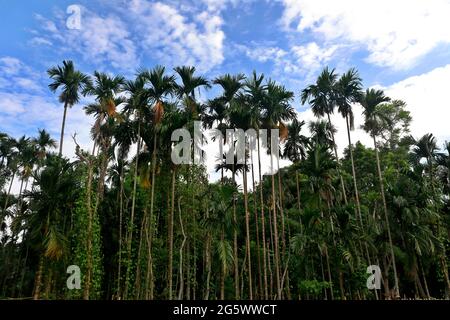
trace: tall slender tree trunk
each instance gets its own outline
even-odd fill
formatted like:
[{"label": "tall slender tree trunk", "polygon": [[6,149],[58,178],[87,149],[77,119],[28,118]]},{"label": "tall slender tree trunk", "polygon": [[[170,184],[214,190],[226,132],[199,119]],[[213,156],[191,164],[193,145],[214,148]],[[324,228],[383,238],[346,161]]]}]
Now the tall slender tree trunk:
[{"label": "tall slender tree trunk", "polygon": [[[150,229],[153,229],[153,224],[154,202],[154,194],[156,182],[156,170],[157,148],[157,137],[156,130],[155,128],[154,139],[153,151],[152,162],[152,172],[151,189],[150,210],[150,217],[149,221],[150,225]],[[150,292],[151,297],[153,298],[153,290],[154,284],[153,273],[151,273],[150,286],[151,289]],[[152,256],[151,247],[149,247],[149,260],[152,260]],[[150,232],[151,237],[153,232]]]},{"label": "tall slender tree trunk", "polygon": [[2,216],[0,220],[0,222],[4,222],[3,221],[6,216],[6,211],[8,207],[9,198],[10,196],[13,183],[13,182],[15,178],[16,170],[14,170],[13,175],[8,188],[8,192],[6,196],[5,203],[3,208],[3,212]]},{"label": "tall slender tree trunk", "polygon": [[144,215],[140,230],[138,251],[136,272],[135,281],[134,295],[135,299],[140,299],[141,293],[141,260],[143,248],[144,230],[147,224],[147,216],[144,212]]},{"label": "tall slender tree trunk", "polygon": [[119,212],[119,249],[118,266],[117,287],[117,299],[121,299],[121,277],[122,255],[122,232],[123,210],[123,204],[124,174],[124,164],[122,163],[121,171],[120,176],[120,184],[119,207],[120,205]]},{"label": "tall slender tree trunk", "polygon": [[[210,291],[211,271],[211,232],[210,228],[208,228],[206,238],[205,253],[206,281],[204,295],[204,300],[209,300]],[[206,211],[206,218],[208,221],[209,217],[209,207]]]},{"label": "tall slender tree trunk", "polygon": [[183,237],[182,243],[180,247],[179,254],[179,273],[180,283],[178,296],[178,300],[180,300],[183,298],[184,288],[183,264],[183,252],[187,237],[185,233],[181,214],[180,199],[179,197],[178,202],[178,206],[179,216],[180,226]]},{"label": "tall slender tree trunk", "polygon": [[420,272],[422,275],[423,280],[427,297],[429,299],[431,298],[426,277],[426,275],[423,268],[423,263],[422,263],[419,258],[419,262]]},{"label": "tall slender tree trunk", "polygon": [[[340,166],[340,162],[339,157],[337,151],[337,147],[333,131],[331,131],[333,146],[334,151],[338,168],[338,172],[340,180],[343,196],[344,202],[345,204],[349,203],[347,201],[346,191],[344,181],[341,173]],[[331,127],[332,125],[331,118],[329,113],[327,113],[328,121],[330,125]]]},{"label": "tall slender tree trunk", "polygon": [[[239,300],[240,296],[239,281],[239,267],[238,252],[237,231],[237,226],[236,205],[236,194],[233,193],[233,222],[234,226],[233,232],[233,236],[234,258],[234,267],[235,289],[235,296],[236,300]],[[232,178],[234,184],[235,182],[236,185],[235,176],[235,166],[233,163],[232,170]]]},{"label": "tall slender tree trunk", "polygon": [[273,170],[273,156],[272,154],[273,150],[271,150],[270,158],[271,164],[271,179],[272,187],[271,185],[272,193],[272,205],[273,219],[272,224],[273,222],[274,251],[275,273],[276,279],[277,299],[281,299],[282,295],[281,281],[280,278],[280,258],[279,254],[278,233],[277,218],[276,207],[275,184]]},{"label": "tall slender tree trunk", "polygon": [[297,198],[297,204],[299,212],[300,214],[301,206],[300,191],[299,174],[300,174],[299,170],[296,170],[296,182]]},{"label": "tall slender tree trunk", "polygon": [[378,149],[375,135],[373,135],[373,139],[377,165],[378,176],[380,185],[380,190],[382,198],[386,225],[389,243],[390,248],[390,252],[393,266],[394,276],[394,284],[395,288],[394,288],[396,296],[400,298],[399,286],[398,275],[396,267],[396,263],[395,256],[393,248],[393,243],[390,229],[390,225],[387,207],[384,189],[384,183],[381,169]]},{"label": "tall slender tree trunk", "polygon": [[171,206],[168,219],[168,247],[169,255],[168,260],[169,258],[168,267],[168,282],[169,300],[172,300],[173,296],[173,286],[172,281],[173,281],[172,277],[173,269],[173,220],[175,200],[175,186],[176,176],[175,169],[172,169],[172,189]]},{"label": "tall slender tree trunk", "polygon": [[[224,300],[225,298],[225,286],[226,268],[226,261],[222,262],[222,269],[220,281],[220,300]],[[224,227],[222,226],[221,234],[221,238],[220,239],[223,246],[224,240]]]},{"label": "tall slender tree trunk", "polygon": [[128,231],[127,250],[127,266],[124,293],[124,298],[127,299],[128,295],[131,267],[132,251],[131,253],[134,225],[134,221],[135,209],[137,186],[138,162],[139,154],[141,145],[140,129],[141,125],[139,120],[138,127],[138,138],[136,154],[136,158],[134,170],[133,188],[132,203],[131,212]]},{"label": "tall slender tree trunk", "polygon": [[256,231],[255,229],[256,235],[257,256],[258,278],[258,285],[259,291],[257,291],[259,297],[263,296],[262,278],[262,274],[260,254],[260,246],[259,227],[258,210],[257,205],[258,201],[257,198],[257,194],[255,182],[254,162],[253,159],[253,153],[251,150],[250,155],[251,153],[252,179],[252,186],[254,206],[254,211],[255,223]]},{"label": "tall slender tree trunk", "polygon": [[83,299],[88,300],[90,296],[90,289],[92,280],[93,260],[92,246],[93,230],[93,216],[91,200],[92,182],[93,170],[92,163],[88,162],[88,174],[86,191],[87,195],[86,203],[88,215],[87,243],[87,266],[86,279],[84,287]]},{"label": "tall slender tree trunk", "polygon": [[100,173],[96,197],[95,208],[98,208],[99,204],[103,199],[104,195],[104,189],[106,176],[107,172],[108,162],[107,149],[109,148],[110,142],[108,142],[107,145],[101,153],[101,162]]},{"label": "tall slender tree trunk", "polygon": [[247,252],[248,274],[249,296],[250,301],[251,300],[253,299],[252,277],[251,262],[250,241],[250,237],[249,214],[248,205],[247,182],[247,173],[246,166],[247,162],[245,157],[243,174],[244,196],[245,221],[246,227],[246,242]]},{"label": "tall slender tree trunk", "polygon": [[361,227],[363,227],[363,223],[362,219],[360,203],[359,198],[359,194],[357,185],[355,168],[353,155],[351,139],[349,121],[348,116],[345,117],[347,129],[348,143],[349,151],[351,160],[352,170],[352,174],[354,186],[355,194],[355,200],[356,200],[358,216],[360,221]]},{"label": "tall slender tree trunk", "polygon": [[59,156],[63,155],[62,154],[63,145],[64,135],[65,126],[67,110],[68,106],[68,104],[66,101],[64,104],[64,108],[62,124],[61,129],[60,141],[59,148]]},{"label": "tall slender tree trunk", "polygon": [[40,256],[38,268],[36,276],[34,291],[33,295],[33,299],[35,300],[39,300],[40,298],[40,293],[42,284],[42,280],[44,265],[44,253],[42,252]]},{"label": "tall slender tree trunk", "polygon": [[[153,235],[153,217],[151,216],[146,220],[145,233],[145,237],[147,244],[147,271],[145,280],[145,299],[150,300],[148,299],[153,299],[154,287],[153,261],[152,253]],[[144,214],[147,215],[147,212]]]},{"label": "tall slender tree trunk", "polygon": [[327,245],[325,243],[325,254],[327,269],[328,274],[328,278],[330,285],[330,294],[331,300],[334,300],[333,285],[331,271],[329,258]]},{"label": "tall slender tree trunk", "polygon": [[[284,262],[286,258],[286,234],[285,217],[286,219],[284,212],[284,201],[282,187],[282,181],[281,172],[279,164],[279,157],[277,157],[278,183],[279,200],[282,229],[282,259],[286,273],[285,271],[286,285],[286,290],[288,297],[288,299],[290,299],[290,295],[289,272],[289,268],[287,268],[288,261]],[[289,227],[287,233],[289,238],[290,236]]]},{"label": "tall slender tree trunk", "polygon": [[259,190],[261,210],[261,224],[262,232],[263,254],[263,268],[264,290],[264,297],[267,301],[269,297],[268,293],[267,259],[266,244],[265,227],[264,205],[263,192],[263,182],[261,170],[260,148],[259,131],[257,135],[258,159],[259,182]]}]

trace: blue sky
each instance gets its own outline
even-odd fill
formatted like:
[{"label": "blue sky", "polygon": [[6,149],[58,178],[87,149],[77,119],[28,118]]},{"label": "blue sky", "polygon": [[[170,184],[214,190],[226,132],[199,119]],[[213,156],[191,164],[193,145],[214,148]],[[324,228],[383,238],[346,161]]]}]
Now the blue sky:
[{"label": "blue sky", "polygon": [[[62,111],[56,96],[49,92],[46,69],[67,59],[72,59],[78,68],[87,73],[99,70],[132,77],[137,68],[162,64],[170,68],[177,65],[192,64],[203,74],[211,78],[223,73],[249,73],[254,70],[283,83],[296,94],[314,79],[324,66],[335,67],[339,73],[355,66],[359,71],[366,87],[376,86],[382,88],[393,98],[405,100],[414,118],[411,130],[415,137],[432,131],[441,142],[450,139],[450,131],[447,125],[450,114],[450,107],[446,94],[450,87],[450,0],[381,0],[377,1],[345,0],[277,0],[273,1],[237,0],[160,1],[128,0],[55,1],[45,0],[1,0],[0,43],[0,130],[15,136],[36,134],[38,128],[45,128],[58,138]],[[73,145],[68,138],[76,131],[82,144],[89,145],[89,124],[93,121],[83,114],[83,102],[69,110],[64,153],[73,156]],[[66,11],[67,7],[74,4],[81,8],[81,28],[77,30],[67,28],[66,22],[70,15]],[[344,122],[336,114],[334,120],[340,131],[337,140],[341,148],[345,145]],[[294,105],[303,120],[313,119],[308,106],[301,106],[297,98]],[[370,141],[364,131],[354,130],[355,140]],[[216,93],[215,88],[203,97]],[[361,111],[355,106],[355,113]]]}]

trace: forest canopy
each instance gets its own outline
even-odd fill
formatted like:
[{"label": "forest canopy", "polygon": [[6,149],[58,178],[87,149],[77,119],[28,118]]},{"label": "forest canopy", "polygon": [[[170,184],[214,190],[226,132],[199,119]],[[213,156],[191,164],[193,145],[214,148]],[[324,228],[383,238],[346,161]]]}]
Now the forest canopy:
[{"label": "forest canopy", "polygon": [[[42,128],[32,137],[14,137],[0,131],[0,298],[67,299],[248,299],[445,299],[450,295],[448,267],[450,252],[450,142],[438,141],[431,132],[421,137],[412,137],[408,129],[412,119],[405,102],[386,96],[382,90],[365,88],[356,68],[339,75],[334,69],[325,68],[313,83],[295,92],[261,74],[227,74],[211,79],[199,75],[194,67],[182,66],[169,70],[161,66],[139,70],[134,79],[98,72],[88,75],[76,69],[73,61],[66,61],[48,69],[49,88],[61,102],[62,121],[59,142]],[[258,148],[250,151],[247,144],[244,163],[219,161],[215,167],[221,179],[211,182],[203,164],[177,165],[171,161],[171,132],[182,127],[193,133],[195,121],[201,121],[206,129],[217,129],[225,135],[226,129],[278,129],[280,144],[274,152],[291,163],[283,168],[275,163],[276,175],[264,175],[259,164],[266,149]],[[78,143],[76,135],[64,134],[67,111],[85,96],[92,97],[94,102],[83,107],[85,113],[95,119],[91,128],[92,146],[86,151]],[[335,141],[336,129],[330,119],[335,112],[345,118],[348,146],[340,151]],[[382,287],[373,291],[366,286],[367,266],[380,266]],[[294,109],[295,97],[312,110],[316,119],[306,123]],[[67,268],[72,265],[79,266],[81,289],[69,289]],[[352,140],[352,130],[360,126],[372,139],[371,147]],[[74,162],[61,153],[66,139],[72,139],[76,146]],[[205,101],[199,98],[200,92],[212,87],[218,88],[218,95]],[[354,123],[354,105],[363,107],[363,123]],[[18,193],[11,192],[13,184],[21,185]]]}]

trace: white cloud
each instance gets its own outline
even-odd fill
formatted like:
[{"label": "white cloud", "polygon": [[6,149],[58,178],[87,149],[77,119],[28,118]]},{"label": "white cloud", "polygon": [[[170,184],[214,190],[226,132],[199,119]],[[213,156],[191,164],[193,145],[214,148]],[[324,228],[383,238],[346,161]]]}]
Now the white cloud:
[{"label": "white cloud", "polygon": [[295,45],[288,49],[287,51],[276,46],[264,45],[253,43],[248,46],[242,45],[236,45],[237,49],[244,52],[250,59],[265,63],[266,62],[272,62],[274,65],[274,74],[283,77],[287,74],[296,76],[300,75],[305,76],[306,79],[310,79],[315,73],[326,65],[331,59],[336,57],[340,46],[324,44],[323,46],[319,46],[316,42],[310,42],[304,45]]},{"label": "white cloud", "polygon": [[338,46],[334,45],[327,47],[322,48],[315,42],[311,42],[306,45],[302,46],[293,46],[291,50],[296,58],[298,63],[300,63],[310,69],[318,70],[323,64],[330,60],[338,48]]},{"label": "white cloud", "polygon": [[1,58],[0,59],[0,89],[11,90],[18,88],[26,89],[28,90],[39,91],[40,87],[38,83],[41,78],[41,75],[33,71],[27,66],[18,59],[16,58],[6,56]]},{"label": "white cloud", "polygon": [[40,37],[35,37],[31,39],[30,42],[31,45],[37,45],[37,46],[41,45],[45,45],[52,46],[53,44],[52,42],[47,39]]},{"label": "white cloud", "polygon": [[434,69],[427,73],[411,77],[384,88],[387,94],[393,98],[404,100],[407,104],[407,108],[411,113],[413,120],[411,126],[411,132],[416,138],[421,136],[426,133],[433,133],[442,144],[445,140],[450,141],[450,128],[449,124],[450,114],[450,103],[447,95],[448,95],[450,80],[450,63],[448,65]]},{"label": "white cloud", "polygon": [[260,62],[274,61],[276,63],[281,61],[288,53],[284,50],[280,48],[276,47],[255,44],[250,46],[240,45],[236,45],[237,49],[243,51],[247,56],[253,60]]},{"label": "white cloud", "polygon": [[299,32],[310,30],[316,34],[322,36],[328,41],[345,42],[357,44],[369,51],[368,62],[397,69],[406,69],[410,67],[441,43],[450,43],[449,23],[450,9],[450,0],[444,0],[381,0],[369,3],[361,0],[283,0],[284,8],[282,23],[288,30],[292,26]]},{"label": "white cloud", "polygon": [[[410,129],[411,133],[416,139],[427,133],[431,133],[438,138],[439,148],[445,140],[450,141],[450,131],[448,123],[448,119],[450,119],[450,103],[446,97],[450,80],[450,64],[443,67],[437,68],[429,72],[417,76],[413,76],[386,87],[375,86],[384,90],[387,95],[393,99],[400,99],[406,102],[408,111],[410,111],[412,117],[412,121]],[[372,147],[373,143],[369,135],[359,128],[363,124],[362,107],[358,105],[353,105],[353,111],[355,118],[355,130],[351,132],[353,144],[358,140],[367,146]],[[336,112],[331,118],[333,124],[338,131],[335,137],[340,155],[348,145],[345,120],[339,113]],[[307,121],[317,120],[310,109],[299,113],[299,119]]]},{"label": "white cloud", "polygon": [[[63,14],[58,14],[55,21],[45,18],[40,15],[34,15],[41,25],[40,33],[34,30],[34,36],[30,42],[33,45],[52,45],[65,53],[74,51],[81,55],[86,61],[93,63],[111,65],[116,68],[130,71],[139,66],[141,57],[145,56],[162,64],[173,66],[183,64],[196,65],[200,71],[208,71],[223,62],[223,44],[225,37],[222,27],[223,23],[220,13],[229,1],[206,1],[202,3],[194,2],[168,3],[139,0],[131,0],[115,6],[104,15],[99,14],[82,7],[81,16],[81,30],[69,30],[65,24],[67,16]],[[123,11],[128,15],[122,16]]]},{"label": "white cloud", "polygon": [[23,65],[19,59],[6,56],[8,57],[4,57],[0,58],[0,71],[5,74],[9,75],[13,74],[17,74],[24,68]]},{"label": "white cloud", "polygon": [[39,37],[35,37],[31,40],[34,45],[48,45],[52,43],[60,50],[65,53],[74,51],[80,54],[86,61],[98,63],[107,63],[118,69],[127,70],[132,69],[138,65],[138,59],[136,47],[133,41],[126,25],[119,16],[111,13],[105,16],[99,15],[83,7],[81,13],[81,30],[67,28],[64,15],[56,23],[39,15],[35,17],[41,24],[42,31]]},{"label": "white cloud", "polygon": [[183,64],[196,65],[200,71],[207,71],[218,65],[220,65],[224,59],[223,52],[223,43],[225,35],[221,28],[223,22],[218,12],[203,11],[192,14],[191,18],[182,14],[176,7],[159,2],[153,3],[145,2],[141,0],[133,0],[130,4],[130,11],[134,16],[137,23],[137,27],[143,38],[143,45],[149,52],[150,57],[155,58],[162,62],[173,66]]}]

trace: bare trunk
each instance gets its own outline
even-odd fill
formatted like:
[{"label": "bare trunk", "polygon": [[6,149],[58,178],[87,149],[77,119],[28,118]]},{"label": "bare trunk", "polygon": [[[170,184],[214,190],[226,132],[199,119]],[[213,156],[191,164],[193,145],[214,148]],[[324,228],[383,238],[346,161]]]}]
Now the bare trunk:
[{"label": "bare trunk", "polygon": [[[344,202],[345,204],[349,203],[347,201],[345,185],[343,179],[340,169],[340,163],[337,151],[337,146],[335,142],[334,132],[331,132],[333,144],[333,147],[337,163],[338,167],[338,172],[341,184],[342,191],[343,195]],[[327,113],[327,115],[330,126],[332,125],[331,118],[329,113]]]},{"label": "bare trunk", "polygon": [[139,240],[138,254],[137,259],[137,263],[135,281],[135,293],[134,295],[135,299],[139,299],[141,294],[141,261],[142,253],[144,229],[146,225],[146,221],[147,217],[145,213],[144,212],[144,217],[142,222],[141,224]]},{"label": "bare trunk", "polygon": [[[224,300],[225,296],[224,292],[225,290],[225,286],[226,268],[226,262],[223,262],[222,265],[222,270],[220,282],[220,299],[223,300]],[[221,237],[221,242],[223,245],[224,241],[224,229],[222,226]]]},{"label": "bare trunk", "polygon": [[[206,237],[205,254],[206,274],[206,282],[205,287],[206,285],[204,296],[204,300],[209,300],[210,290],[211,269],[211,233],[209,229],[208,229]],[[208,220],[209,216],[209,208],[206,212],[206,217]]]},{"label": "bare trunk", "polygon": [[300,212],[301,208],[300,191],[299,174],[298,169],[296,172],[296,181],[297,197],[297,201],[298,209]]},{"label": "bare trunk", "polygon": [[259,291],[257,291],[259,298],[263,296],[262,287],[262,276],[261,278],[262,272],[261,268],[260,249],[259,227],[259,222],[257,210],[257,194],[255,182],[254,164],[253,157],[253,153],[251,150],[250,155],[251,153],[252,179],[252,185],[253,189],[252,189],[254,205],[254,212],[256,232],[256,238],[257,256],[258,278],[258,285]]},{"label": "bare trunk", "polygon": [[257,137],[258,157],[259,185],[260,200],[261,210],[261,224],[262,232],[263,254],[263,268],[264,290],[264,297],[267,301],[269,297],[268,293],[268,289],[267,266],[267,262],[266,258],[267,258],[266,246],[265,225],[264,207],[263,190],[263,183],[261,169],[260,148],[259,135],[258,131]]},{"label": "bare trunk", "polygon": [[120,177],[120,190],[119,201],[120,205],[119,212],[119,247],[118,268],[117,290],[117,299],[120,299],[121,293],[121,276],[122,254],[122,231],[123,209],[123,189],[124,181],[123,183],[124,175],[124,165],[122,164],[121,172]]},{"label": "bare trunk", "polygon": [[325,245],[325,253],[327,268],[328,274],[328,278],[330,285],[330,292],[331,300],[334,300],[333,287],[331,272],[331,270],[330,265],[328,252],[327,245]]},{"label": "bare trunk", "polygon": [[246,235],[247,259],[248,275],[249,295],[249,299],[252,300],[253,298],[252,277],[251,262],[250,241],[250,237],[249,214],[248,206],[247,183],[247,177],[246,162],[246,158],[245,156],[244,167],[243,179],[244,191],[244,203],[245,213]]},{"label": "bare trunk", "polygon": [[13,182],[15,177],[16,171],[14,171],[13,174],[8,190],[8,192],[6,196],[5,203],[3,210],[3,214],[0,220],[0,223],[3,222],[3,221],[6,216],[6,211],[8,207],[8,204],[10,195]]},{"label": "bare trunk", "polygon": [[172,276],[173,268],[173,220],[175,200],[175,180],[176,176],[175,173],[175,169],[172,169],[172,188],[171,207],[168,219],[168,241],[169,241],[168,245],[169,249],[168,248],[169,253],[168,272],[168,284],[169,296],[169,300],[172,300],[173,292]]},{"label": "bare trunk", "polygon": [[62,154],[63,145],[64,135],[65,126],[67,110],[68,106],[68,104],[66,101],[64,104],[64,108],[62,124],[61,129],[60,141],[59,150],[59,156],[63,155]]},{"label": "bare trunk", "polygon": [[[238,253],[237,232],[237,227],[236,206],[236,194],[233,194],[233,222],[234,226],[233,237],[234,259],[234,267],[235,289],[235,296],[236,300],[239,300],[240,296],[239,285],[239,268],[238,263],[239,265],[238,257]],[[234,165],[233,163],[232,172],[232,178],[234,184],[235,182],[235,170]]]},{"label": "bare trunk", "polygon": [[385,217],[386,226],[387,230],[391,256],[393,267],[394,275],[394,279],[395,293],[397,297],[400,297],[399,286],[398,276],[396,266],[395,253],[394,255],[392,236],[391,237],[390,225],[386,201],[384,189],[384,183],[382,174],[381,169],[379,156],[377,144],[375,135],[373,137],[374,147],[376,156],[377,168],[381,194],[382,198]]},{"label": "bare trunk", "polygon": [[179,270],[180,284],[178,296],[178,300],[181,300],[183,297],[184,284],[183,271],[183,251],[184,247],[187,237],[184,230],[182,218],[181,214],[180,199],[179,197],[178,201],[178,205],[179,217],[180,225],[183,237],[182,243],[180,247],[179,254]]},{"label": "bare trunk", "polygon": [[33,299],[35,300],[39,300],[40,298],[40,293],[41,289],[43,272],[44,266],[44,253],[41,253],[40,259],[39,262],[38,270],[36,275],[35,286],[33,295]]},{"label": "bare trunk", "polygon": [[354,186],[355,194],[355,198],[357,206],[357,210],[359,221],[360,219],[361,228],[363,228],[363,224],[360,205],[358,188],[357,187],[356,175],[355,170],[353,154],[352,147],[350,132],[350,129],[348,116],[345,117],[347,129],[348,143],[348,145],[350,156],[352,168],[352,174]]},{"label": "bare trunk", "polygon": [[[274,254],[274,258],[275,266],[277,295],[277,299],[281,299],[282,296],[282,292],[280,278],[280,259],[279,254],[278,235],[277,216],[276,212],[276,208],[275,185],[274,176],[272,173],[271,177],[272,185],[272,202],[273,220]],[[273,174],[273,154],[270,155],[271,161],[271,169]]]}]

